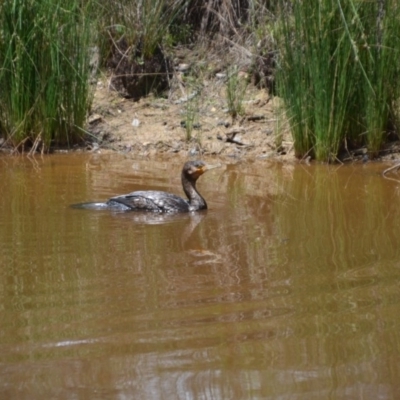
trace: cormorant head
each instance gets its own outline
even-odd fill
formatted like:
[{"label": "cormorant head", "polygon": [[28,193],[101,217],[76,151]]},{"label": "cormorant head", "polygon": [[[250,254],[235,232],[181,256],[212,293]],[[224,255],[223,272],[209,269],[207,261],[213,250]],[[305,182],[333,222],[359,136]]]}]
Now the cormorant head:
[{"label": "cormorant head", "polygon": [[206,164],[202,161],[189,161],[185,163],[183,167],[182,174],[185,175],[188,180],[192,180],[196,181],[201,175],[209,169]]}]

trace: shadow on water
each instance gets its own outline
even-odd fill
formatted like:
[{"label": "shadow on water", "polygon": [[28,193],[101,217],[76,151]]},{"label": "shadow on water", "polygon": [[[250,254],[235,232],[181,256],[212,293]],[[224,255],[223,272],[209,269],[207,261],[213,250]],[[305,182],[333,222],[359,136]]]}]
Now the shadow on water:
[{"label": "shadow on water", "polygon": [[400,398],[399,377],[400,335],[399,331],[400,227],[399,190],[397,184],[380,178],[381,165],[332,167],[269,164],[264,162],[229,165],[223,170],[210,171],[198,184],[210,208],[204,213],[168,214],[87,210],[83,213],[68,206],[84,198],[108,198],[117,193],[154,189],[180,194],[180,161],[145,162],[118,156],[48,156],[34,165],[25,159],[1,159],[0,180],[2,217],[0,221],[0,369],[0,398],[91,398],[101,392],[100,398],[253,399],[378,399]]}]

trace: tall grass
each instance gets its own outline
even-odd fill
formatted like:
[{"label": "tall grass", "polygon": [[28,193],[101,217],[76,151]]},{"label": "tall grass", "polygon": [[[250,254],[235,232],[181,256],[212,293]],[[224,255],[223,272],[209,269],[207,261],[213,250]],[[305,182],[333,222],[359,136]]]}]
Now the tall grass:
[{"label": "tall grass", "polygon": [[360,34],[361,38],[360,43],[363,51],[359,51],[360,61],[364,67],[367,83],[363,86],[364,92],[363,99],[367,141],[371,154],[376,155],[385,141],[388,125],[396,122],[394,117],[398,112],[396,105],[400,92],[400,9],[400,5],[394,0],[381,0],[373,2],[367,2],[362,9],[359,16]]},{"label": "tall grass", "polygon": [[90,74],[89,61],[89,48],[91,44],[91,26],[87,17],[90,2],[86,2],[85,10],[81,8],[81,1],[77,0],[3,0],[0,5],[0,86],[1,90],[0,107],[0,130],[15,146],[27,139],[36,144],[41,140],[45,147],[49,147],[52,141],[62,144],[71,144],[81,136],[82,130],[91,101],[89,78]]},{"label": "tall grass", "polygon": [[233,123],[239,115],[243,115],[244,111],[243,102],[246,90],[248,83],[248,78],[240,75],[240,72],[237,67],[231,67],[228,71],[228,76],[226,84],[226,98],[228,107],[228,111],[232,118]]},{"label": "tall grass", "polygon": [[[99,6],[101,11],[101,22],[99,29],[105,39],[108,35],[114,42],[123,36],[130,46],[137,46],[140,42],[141,52],[144,58],[151,57],[154,53],[158,46],[168,39],[169,29],[176,18],[182,11],[188,0],[121,0],[117,2],[106,0],[97,0]],[[105,52],[109,51],[104,42],[102,47]]]},{"label": "tall grass", "polygon": [[193,131],[199,124],[199,99],[200,89],[197,94],[196,94],[186,102],[185,109],[185,118],[184,123],[186,134],[186,141],[190,141],[193,137]]},{"label": "tall grass", "polygon": [[306,2],[294,1],[288,9],[288,3],[282,1],[279,24],[281,57],[277,77],[279,91],[284,100],[294,139],[296,155],[302,157],[310,153],[319,161],[333,161],[344,144],[349,142],[359,145],[366,143],[369,147],[371,155],[375,155],[381,146],[389,119],[393,112],[394,101],[398,95],[400,85],[398,80],[399,68],[398,64],[400,29],[399,7],[394,0],[386,0],[384,10],[382,0],[375,2],[360,2],[333,0],[311,0]]}]

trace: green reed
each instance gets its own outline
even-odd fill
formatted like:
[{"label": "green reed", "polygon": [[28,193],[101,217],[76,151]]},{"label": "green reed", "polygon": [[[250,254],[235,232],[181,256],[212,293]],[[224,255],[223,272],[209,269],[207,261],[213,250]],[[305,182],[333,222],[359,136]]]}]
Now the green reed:
[{"label": "green reed", "polygon": [[192,140],[193,136],[193,131],[199,123],[199,95],[197,94],[186,102],[184,114],[185,116],[185,121],[186,141]]},{"label": "green reed", "polygon": [[226,84],[226,98],[228,107],[228,111],[232,118],[233,123],[236,120],[237,116],[244,114],[244,109],[243,102],[247,86],[248,86],[248,78],[244,76],[240,76],[240,72],[237,67],[233,67],[228,70],[228,76]]},{"label": "green reed", "polygon": [[45,149],[53,142],[59,144],[70,144],[76,141],[81,135],[91,101],[91,94],[89,81],[90,73],[89,63],[90,59],[89,49],[91,44],[91,27],[87,18],[90,2],[86,2],[86,9],[82,9],[79,0],[4,0],[0,6],[0,86],[2,95],[0,101],[0,131],[16,146],[27,139],[33,144],[43,143]]},{"label": "green reed", "polygon": [[342,2],[338,0],[311,0],[306,2],[294,1],[290,9],[285,9],[288,3],[282,1],[279,24],[281,56],[279,62],[278,80],[279,94],[283,97],[295,144],[296,156],[301,157],[311,153],[318,161],[334,161],[340,149],[349,143],[356,145],[367,144],[372,156],[380,149],[393,109],[394,101],[398,95],[399,84],[394,77],[398,75],[399,30],[400,26],[399,9],[394,0],[387,0],[385,5],[387,12],[382,13],[383,2]]},{"label": "green reed", "polygon": [[395,0],[379,1],[373,2],[366,2],[357,22],[360,26],[361,36],[360,44],[362,49],[358,52],[360,63],[364,66],[366,77],[366,84],[362,86],[363,92],[363,107],[366,130],[366,140],[371,154],[376,156],[386,138],[388,127],[396,122],[395,117],[398,113],[396,105],[400,91],[399,75],[400,71],[399,59],[400,53],[400,7]]}]

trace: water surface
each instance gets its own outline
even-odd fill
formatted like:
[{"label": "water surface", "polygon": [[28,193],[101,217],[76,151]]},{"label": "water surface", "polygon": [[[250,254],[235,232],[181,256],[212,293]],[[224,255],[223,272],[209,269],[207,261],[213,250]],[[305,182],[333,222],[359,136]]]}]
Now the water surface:
[{"label": "water surface", "polygon": [[202,176],[197,185],[209,204],[208,212],[170,216],[71,209],[70,203],[104,200],[113,195],[151,188],[181,194],[179,173],[184,160],[147,161],[116,155],[55,155],[42,158],[0,158],[0,398],[9,399],[134,399],[400,399],[400,198],[399,185],[380,176],[383,165],[329,167],[325,166],[283,165],[264,162],[230,164]]}]

